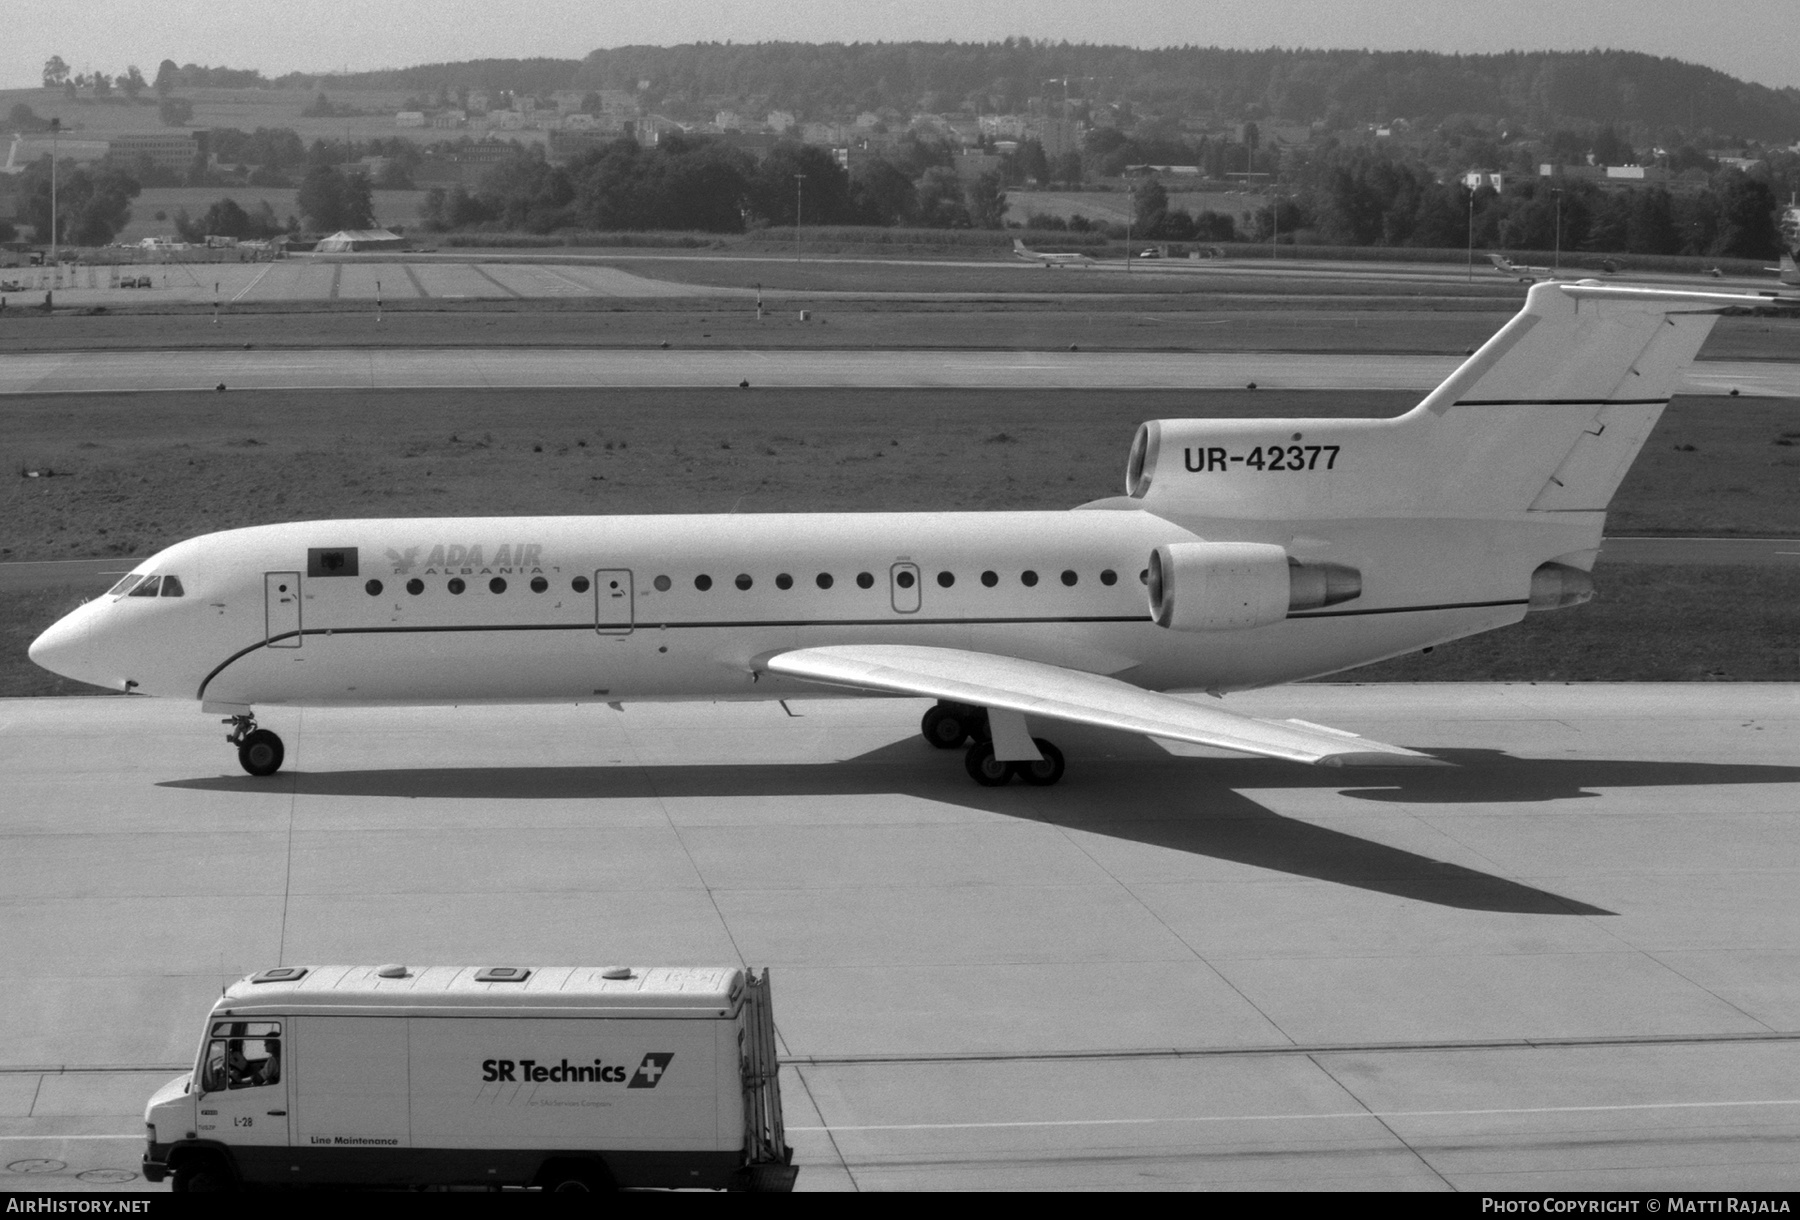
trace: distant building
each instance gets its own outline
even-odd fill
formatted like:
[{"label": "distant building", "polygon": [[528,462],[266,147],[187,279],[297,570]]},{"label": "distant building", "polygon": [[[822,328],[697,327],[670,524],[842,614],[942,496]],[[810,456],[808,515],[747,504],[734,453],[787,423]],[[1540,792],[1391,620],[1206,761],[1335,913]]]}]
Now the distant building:
[{"label": "distant building", "polygon": [[1047,156],[1054,157],[1080,150],[1085,134],[1084,125],[1078,121],[1061,118],[1043,118],[1035,120],[1028,128],[1027,133],[1038,138]]},{"label": "distant building", "polygon": [[1478,171],[1469,171],[1462,176],[1462,184],[1472,192],[1487,186],[1498,193],[1504,189],[1505,175],[1500,172]]},{"label": "distant building", "polygon": [[714,125],[721,131],[734,131],[741,130],[744,126],[743,120],[737,112],[728,109],[718,111],[713,120]]},{"label": "distant building", "polygon": [[1027,133],[1027,121],[1023,116],[1011,115],[988,114],[980,116],[977,121],[979,133],[991,137],[1002,137],[1014,139],[1023,138]]},{"label": "distant building", "polygon": [[486,89],[472,89],[467,92],[466,99],[466,109],[472,114],[483,114],[491,110],[491,95]]},{"label": "distant building", "polygon": [[590,131],[601,130],[603,126],[603,119],[599,116],[582,112],[567,113],[561,118],[561,131]]},{"label": "distant building", "polygon": [[779,135],[785,134],[796,125],[796,116],[791,112],[780,110],[768,112],[765,123],[769,130]]},{"label": "distant building", "polygon": [[459,128],[465,124],[467,119],[466,112],[460,109],[448,109],[431,114],[427,124],[434,129],[452,129]]},{"label": "distant building", "polygon": [[110,156],[131,159],[146,157],[159,169],[178,173],[186,171],[206,155],[207,135],[205,131],[189,129],[167,132],[142,132],[122,133],[110,139]]},{"label": "distant building", "polygon": [[403,128],[422,128],[426,126],[426,114],[422,111],[402,111],[396,113],[395,119],[396,127]]},{"label": "distant building", "polygon": [[582,110],[586,96],[585,92],[578,90],[555,90],[551,96],[552,102],[559,113],[568,114]]}]

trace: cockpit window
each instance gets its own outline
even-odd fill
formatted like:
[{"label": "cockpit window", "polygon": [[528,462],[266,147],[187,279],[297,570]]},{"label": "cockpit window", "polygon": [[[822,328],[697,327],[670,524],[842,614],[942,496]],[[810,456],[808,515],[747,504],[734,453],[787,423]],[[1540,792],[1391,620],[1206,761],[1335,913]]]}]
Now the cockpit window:
[{"label": "cockpit window", "polygon": [[108,596],[124,596],[128,590],[142,579],[142,574],[130,573],[125,576],[109,590]]},{"label": "cockpit window", "polygon": [[129,597],[153,597],[157,596],[161,579],[158,575],[150,575],[130,591]]},{"label": "cockpit window", "polygon": [[162,580],[160,597],[180,597],[184,595],[184,590],[179,578],[174,575],[165,575]]}]

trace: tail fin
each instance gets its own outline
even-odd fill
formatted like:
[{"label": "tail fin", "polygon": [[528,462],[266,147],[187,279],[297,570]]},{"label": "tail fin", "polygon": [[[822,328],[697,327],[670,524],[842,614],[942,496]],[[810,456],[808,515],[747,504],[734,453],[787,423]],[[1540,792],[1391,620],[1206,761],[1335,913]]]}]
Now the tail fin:
[{"label": "tail fin", "polygon": [[1793,253],[1785,252],[1781,255],[1779,263],[1780,275],[1780,282],[1786,285],[1800,285],[1800,266],[1796,266],[1796,261]]},{"label": "tail fin", "polygon": [[1018,238],[1013,238],[1013,248],[1016,253],[1026,253],[1028,252],[1022,240]]},{"label": "tail fin", "polygon": [[1229,518],[1316,519],[1373,516],[1487,516],[1534,511],[1603,511],[1717,318],[1725,309],[1768,307],[1765,297],[1615,286],[1586,283],[1539,283],[1529,291],[1524,308],[1409,414],[1389,420],[1156,421],[1140,430],[1128,473],[1128,491],[1151,508]]}]

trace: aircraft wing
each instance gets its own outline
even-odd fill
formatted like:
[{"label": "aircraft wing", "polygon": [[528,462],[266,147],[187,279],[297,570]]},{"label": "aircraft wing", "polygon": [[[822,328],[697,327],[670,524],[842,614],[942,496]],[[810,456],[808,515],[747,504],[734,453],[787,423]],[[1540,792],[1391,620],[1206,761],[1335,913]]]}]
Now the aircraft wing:
[{"label": "aircraft wing", "polygon": [[1018,658],[944,647],[870,644],[824,646],[781,652],[766,659],[761,666],[769,672],[835,686],[928,697],[974,706],[1012,709],[1021,713],[1268,757],[1331,766],[1360,765],[1448,766],[1428,755],[1302,722],[1263,720],[1130,685],[1117,679]]}]

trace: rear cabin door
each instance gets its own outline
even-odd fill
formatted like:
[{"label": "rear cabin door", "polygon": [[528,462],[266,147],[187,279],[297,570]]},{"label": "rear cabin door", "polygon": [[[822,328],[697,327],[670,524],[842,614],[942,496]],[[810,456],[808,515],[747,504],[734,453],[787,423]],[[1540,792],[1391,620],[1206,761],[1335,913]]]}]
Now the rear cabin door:
[{"label": "rear cabin door", "polygon": [[901,562],[893,564],[890,570],[890,587],[892,608],[897,612],[905,614],[916,613],[921,607],[921,585],[919,568],[913,563]]},{"label": "rear cabin door", "polygon": [[593,574],[596,603],[596,630],[604,634],[630,634],[634,628],[632,571],[625,569],[600,569]]},{"label": "rear cabin door", "polygon": [[302,644],[301,601],[301,577],[298,571],[265,573],[265,600],[266,642],[269,647],[298,648]]}]

